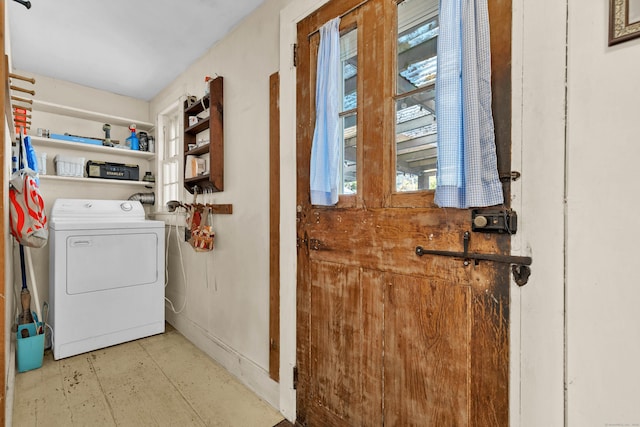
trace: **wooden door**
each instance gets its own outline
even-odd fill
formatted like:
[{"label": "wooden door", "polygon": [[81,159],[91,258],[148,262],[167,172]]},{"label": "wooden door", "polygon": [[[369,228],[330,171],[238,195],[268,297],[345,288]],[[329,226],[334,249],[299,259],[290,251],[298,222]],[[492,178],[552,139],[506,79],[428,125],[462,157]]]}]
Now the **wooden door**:
[{"label": "wooden door", "polygon": [[[431,190],[399,191],[395,181],[398,171],[396,132],[396,54],[398,35],[397,0],[332,0],[298,25],[297,104],[298,301],[297,316],[297,422],[310,426],[508,426],[509,344],[509,266],[486,262],[465,264],[461,259],[431,256],[418,257],[414,251],[418,244],[430,249],[462,251],[463,233],[471,230],[471,216],[468,210],[436,208]],[[316,29],[335,16],[341,16],[341,35],[357,29],[357,104],[350,121],[357,129],[348,157],[356,166],[356,193],[341,195],[336,207],[312,206],[309,194],[309,162],[315,115],[315,69],[319,36]],[[500,174],[508,174],[510,163],[510,48],[511,0],[490,1],[492,36],[493,99]],[[471,233],[469,251],[508,254],[510,249],[508,235]],[[505,200],[509,199],[509,187],[505,182]]]}]

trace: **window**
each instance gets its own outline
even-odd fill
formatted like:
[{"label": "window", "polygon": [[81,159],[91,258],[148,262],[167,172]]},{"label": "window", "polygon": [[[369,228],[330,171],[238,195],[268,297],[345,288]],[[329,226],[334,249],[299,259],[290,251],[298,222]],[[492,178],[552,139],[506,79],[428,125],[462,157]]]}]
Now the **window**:
[{"label": "window", "polygon": [[160,212],[166,210],[166,203],[171,200],[180,200],[182,192],[181,173],[181,162],[182,160],[180,147],[182,147],[181,132],[180,126],[181,122],[180,106],[177,101],[158,115],[158,156],[159,160],[158,175],[158,197],[157,208]]},{"label": "window", "polygon": [[396,115],[395,145],[396,149],[396,192],[435,189],[437,130],[435,111],[435,86],[437,59],[438,2],[433,0],[406,0],[398,4],[397,23],[397,52],[396,93],[394,98]]},{"label": "window", "polygon": [[[435,90],[437,59],[437,42],[439,30],[438,0],[369,0],[349,6],[340,16],[340,87],[338,91],[341,100],[339,116],[342,142],[338,207],[375,206],[424,206],[432,202],[436,183],[437,131],[435,104]],[[299,26],[298,55],[310,58],[297,72],[310,78],[304,84],[315,89],[319,41],[319,27],[335,17],[336,10],[329,8],[319,10],[313,19],[304,20]],[[299,119],[301,123],[314,122],[315,112],[315,91],[309,94],[299,79],[298,106],[305,106]],[[313,132],[309,136],[305,127],[298,134],[300,152],[306,152],[305,144],[312,142]]]},{"label": "window", "polygon": [[356,152],[357,128],[357,29],[354,29],[341,36],[340,40],[342,97],[343,101],[340,115],[343,139],[341,178],[341,194],[355,194],[357,191],[357,169]]}]

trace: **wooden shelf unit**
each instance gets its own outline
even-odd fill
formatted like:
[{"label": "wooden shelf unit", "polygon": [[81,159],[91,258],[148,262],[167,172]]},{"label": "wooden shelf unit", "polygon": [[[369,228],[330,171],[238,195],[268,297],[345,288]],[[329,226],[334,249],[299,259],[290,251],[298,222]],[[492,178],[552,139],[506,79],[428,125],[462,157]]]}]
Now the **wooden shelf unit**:
[{"label": "wooden shelf unit", "polygon": [[[37,151],[41,149],[49,151],[50,159],[54,159],[56,154],[75,152],[81,157],[95,156],[94,160],[107,161],[128,164],[135,164],[139,166],[140,177],[139,181],[95,178],[60,176],[54,174],[55,167],[51,169],[47,168],[50,174],[40,175],[41,179],[51,184],[64,185],[81,185],[90,183],[111,186],[125,186],[155,188],[155,182],[143,181],[144,171],[148,170],[155,174],[156,152],[141,151],[69,141],[32,135],[30,135],[32,144]],[[33,111],[40,111],[82,120],[88,120],[109,123],[115,126],[127,127],[132,123],[137,124],[137,129],[149,132],[156,126],[152,123],[131,118],[122,117],[34,99],[33,104]]]},{"label": "wooden shelf unit", "polygon": [[82,152],[94,152],[106,154],[115,154],[125,158],[129,157],[134,158],[142,158],[148,160],[154,159],[156,154],[153,152],[141,151],[97,145],[61,140],[53,138],[40,137],[36,136],[30,136],[32,142],[34,146],[50,147],[55,148],[63,148],[75,150]]},{"label": "wooden shelf unit", "polygon": [[78,184],[82,183],[89,184],[99,184],[119,186],[134,186],[150,188],[155,188],[155,182],[139,181],[97,178],[74,177],[72,176],[44,175],[39,175],[39,178],[44,181],[61,182],[69,182]]},{"label": "wooden shelf unit", "polygon": [[50,102],[33,99],[33,109],[36,110],[65,116],[101,122],[127,127],[132,123],[136,124],[138,130],[149,131],[156,126],[152,123],[132,118],[129,118],[102,113]]},{"label": "wooden shelf unit", "polygon": [[[223,120],[223,77],[217,77],[209,82],[210,92],[201,99],[190,105],[185,100],[184,109],[184,159],[186,171],[186,160],[188,155],[200,156],[208,154],[209,164],[209,174],[184,179],[184,186],[192,194],[196,186],[203,190],[208,189],[218,192],[224,191],[224,143]],[[189,149],[189,145],[197,143],[197,135],[208,130],[209,143]],[[208,117],[199,119],[197,123],[189,126],[189,118],[196,116],[208,109],[209,113]]]}]

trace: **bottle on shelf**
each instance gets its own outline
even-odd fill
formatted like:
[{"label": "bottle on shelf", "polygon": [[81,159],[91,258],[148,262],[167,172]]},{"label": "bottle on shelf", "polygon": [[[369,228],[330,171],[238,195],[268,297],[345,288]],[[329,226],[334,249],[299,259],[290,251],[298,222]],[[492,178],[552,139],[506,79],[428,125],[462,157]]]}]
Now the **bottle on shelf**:
[{"label": "bottle on shelf", "polygon": [[127,138],[126,139],[126,145],[132,150],[139,150],[139,142],[138,138],[136,134],[136,124],[132,124],[128,127],[131,132],[131,136]]},{"label": "bottle on shelf", "polygon": [[204,79],[205,87],[204,96],[206,96],[209,94],[210,90],[209,83],[212,79],[213,78],[207,75]]}]

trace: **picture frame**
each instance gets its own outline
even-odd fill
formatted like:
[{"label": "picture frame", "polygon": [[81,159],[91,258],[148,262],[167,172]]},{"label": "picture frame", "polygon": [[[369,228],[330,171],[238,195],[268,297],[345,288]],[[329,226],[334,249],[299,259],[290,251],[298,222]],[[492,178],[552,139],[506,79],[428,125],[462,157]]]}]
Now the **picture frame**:
[{"label": "picture frame", "polygon": [[640,36],[640,0],[610,0],[609,33],[608,45],[610,46],[636,38]]}]

